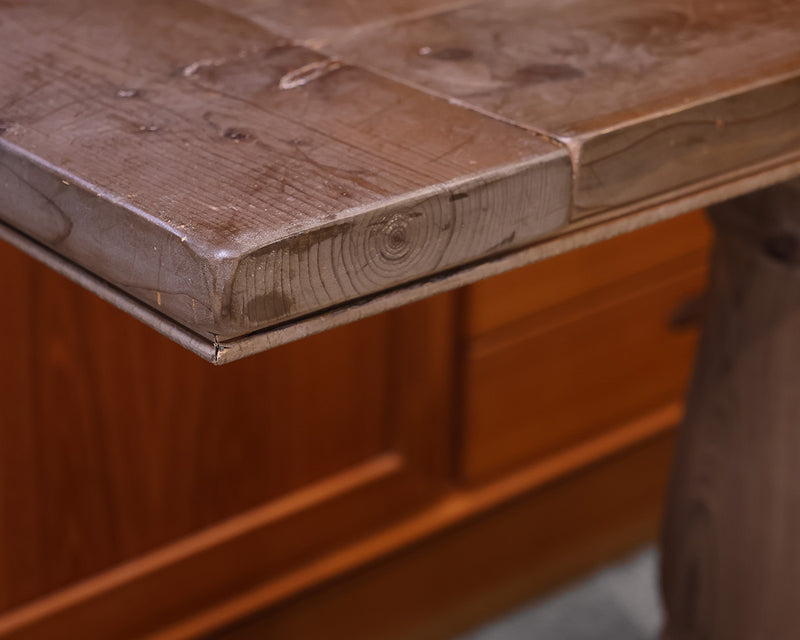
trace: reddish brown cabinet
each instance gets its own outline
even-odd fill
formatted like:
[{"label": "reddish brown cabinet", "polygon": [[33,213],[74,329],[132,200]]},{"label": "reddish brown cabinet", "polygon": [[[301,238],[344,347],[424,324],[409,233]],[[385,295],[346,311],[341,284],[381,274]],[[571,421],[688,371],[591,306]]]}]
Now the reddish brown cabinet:
[{"label": "reddish brown cabinet", "polygon": [[699,318],[691,317],[706,287],[707,250],[710,233],[704,220],[696,214],[685,216],[479,283],[465,290],[469,339],[465,346],[464,440],[463,471],[466,478],[479,481],[536,460],[662,407],[681,401],[687,383],[696,342]]},{"label": "reddish brown cabinet", "polygon": [[[0,638],[45,638],[66,628],[83,637],[187,637],[213,632],[238,637],[307,637],[316,625],[326,625],[326,637],[442,637],[654,535],[671,439],[697,335],[685,306],[703,293],[708,232],[699,214],[693,214],[292,344],[222,368],[212,367],[6,245],[0,246],[0,289],[6,304],[0,327],[7,339],[1,376],[2,410],[0,434]],[[378,608],[354,628],[345,620],[348,607],[361,603]]]}]

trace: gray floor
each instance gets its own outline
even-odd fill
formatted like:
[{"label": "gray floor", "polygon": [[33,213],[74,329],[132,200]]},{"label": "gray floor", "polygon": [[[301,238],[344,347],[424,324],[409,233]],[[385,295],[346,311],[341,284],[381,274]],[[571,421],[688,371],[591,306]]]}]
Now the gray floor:
[{"label": "gray floor", "polygon": [[538,601],[461,637],[456,640],[656,640],[661,622],[661,614],[657,593],[657,574],[658,556],[655,548],[648,548],[575,584],[543,600]]}]

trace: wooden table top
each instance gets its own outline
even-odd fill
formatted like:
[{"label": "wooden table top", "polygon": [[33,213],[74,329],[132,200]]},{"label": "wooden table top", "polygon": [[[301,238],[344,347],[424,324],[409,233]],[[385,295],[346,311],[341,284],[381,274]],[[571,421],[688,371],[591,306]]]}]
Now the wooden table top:
[{"label": "wooden table top", "polygon": [[673,215],[800,174],[800,3],[790,0],[483,0],[227,0],[0,0],[0,235],[215,363],[227,361]]}]

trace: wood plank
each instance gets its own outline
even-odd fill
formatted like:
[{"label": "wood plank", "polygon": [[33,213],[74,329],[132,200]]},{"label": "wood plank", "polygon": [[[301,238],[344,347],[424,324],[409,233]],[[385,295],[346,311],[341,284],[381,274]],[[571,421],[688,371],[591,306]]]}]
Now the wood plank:
[{"label": "wood plank", "polygon": [[252,23],[190,0],[135,3],[124,0],[4,3],[0,23],[0,218],[199,334],[215,339],[231,338],[525,244],[564,223],[567,215],[570,166],[565,151],[545,140],[290,43]]},{"label": "wood plank", "polygon": [[[798,4],[779,0],[693,3],[690,8],[665,0],[637,3],[603,0],[603,10],[586,0],[555,3],[527,0],[368,3],[353,0],[346,12],[323,0],[303,0],[281,14],[274,0],[226,3],[216,8],[190,0],[133,4],[124,0],[2,4],[0,86],[0,195],[0,219],[171,319],[175,327],[140,309],[137,314],[213,361],[225,362],[510,268],[576,245],[573,238],[529,249],[543,234],[566,233],[569,169],[566,146],[575,165],[573,219],[602,221],[636,212],[640,217],[578,236],[587,242],[800,174],[800,45],[794,35],[800,21]],[[307,37],[307,49],[271,32],[265,24],[293,37]]]},{"label": "wood plank", "polygon": [[301,40],[312,46],[340,37],[344,34],[395,22],[437,13],[473,3],[477,0],[380,0],[349,0],[342,2],[327,0],[222,0],[202,0],[207,3],[245,16],[277,33],[296,40]]},{"label": "wood plank", "polygon": [[360,319],[422,299],[434,294],[452,290],[514,269],[598,243],[696,209],[767,186],[775,184],[800,174],[800,161],[785,165],[762,165],[757,172],[740,176],[733,182],[714,186],[689,194],[682,194],[673,199],[633,213],[622,215],[612,212],[577,220],[543,240],[521,249],[490,258],[416,282],[306,318],[231,341],[218,344],[212,362],[223,364]]},{"label": "wood plank", "polygon": [[624,211],[641,208],[648,197],[663,200],[681,192],[696,190],[702,181],[729,181],[730,173],[770,159],[790,159],[800,153],[800,38],[800,4],[785,0],[738,0],[734,2],[655,0],[565,0],[504,0],[487,2],[346,34],[322,46],[323,50],[470,107],[557,138],[570,148],[576,165],[575,218],[613,209]]},{"label": "wood plank", "polygon": [[[0,221],[0,239],[30,256],[51,269],[140,321],[209,362],[216,362],[220,346],[189,330],[99,277],[41,244],[5,224]],[[0,252],[8,250],[2,245]]]},{"label": "wood plank", "polygon": [[85,269],[0,222],[0,238],[20,248],[30,255],[208,361],[217,364],[226,364],[301,339],[466,285],[640,229],[683,213],[783,181],[800,172],[800,162],[791,165],[763,166],[761,171],[725,185],[720,185],[627,215],[604,214],[571,222],[566,229],[528,247],[467,265],[403,287],[399,287],[319,313],[236,339],[218,343],[211,342],[192,332],[118,288],[110,285]]}]

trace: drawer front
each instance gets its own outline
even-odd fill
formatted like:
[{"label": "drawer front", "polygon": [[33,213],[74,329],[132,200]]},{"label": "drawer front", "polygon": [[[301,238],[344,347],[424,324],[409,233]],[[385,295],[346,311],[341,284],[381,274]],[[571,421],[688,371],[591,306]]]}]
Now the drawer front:
[{"label": "drawer front", "polygon": [[618,286],[605,289],[603,296],[587,295],[543,311],[514,326],[468,342],[465,366],[463,474],[467,480],[480,481],[538,459],[681,399],[688,380],[698,333],[697,311],[706,283],[705,252],[695,252]]},{"label": "drawer front", "polygon": [[470,286],[465,293],[466,336],[472,337],[480,336],[525,318],[542,310],[614,285],[622,280],[665,264],[693,252],[705,251],[710,244],[711,231],[703,213],[698,211],[656,224],[628,234],[491,278]]}]

